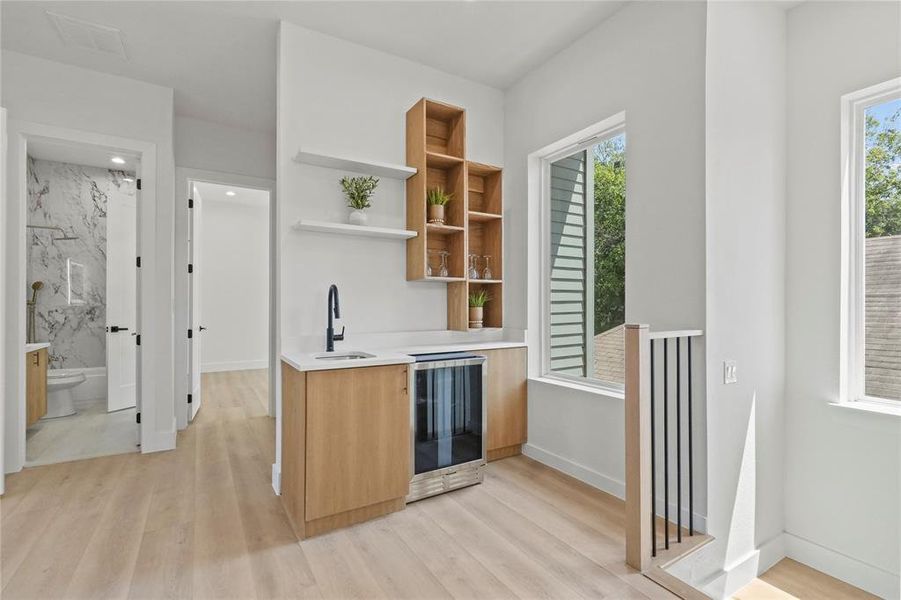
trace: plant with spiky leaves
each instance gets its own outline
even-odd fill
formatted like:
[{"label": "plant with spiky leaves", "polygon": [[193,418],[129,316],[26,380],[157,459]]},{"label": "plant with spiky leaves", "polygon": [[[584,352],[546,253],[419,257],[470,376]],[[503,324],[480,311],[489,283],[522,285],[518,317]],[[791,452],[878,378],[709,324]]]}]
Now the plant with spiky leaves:
[{"label": "plant with spiky leaves", "polygon": [[489,294],[485,289],[470,292],[468,300],[469,300],[469,306],[473,308],[481,308],[485,306],[491,299]]},{"label": "plant with spiky leaves", "polygon": [[446,206],[451,200],[454,194],[445,192],[441,186],[428,190],[427,197],[427,204],[435,206]]}]

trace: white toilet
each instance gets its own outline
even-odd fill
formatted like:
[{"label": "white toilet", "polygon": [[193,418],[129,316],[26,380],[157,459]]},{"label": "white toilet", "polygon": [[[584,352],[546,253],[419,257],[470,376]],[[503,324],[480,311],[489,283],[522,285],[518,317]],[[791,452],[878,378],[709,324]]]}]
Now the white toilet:
[{"label": "white toilet", "polygon": [[47,382],[48,395],[47,400],[47,412],[41,419],[48,419],[69,416],[76,413],[71,389],[87,380],[84,372],[78,369],[53,369],[48,371]]}]

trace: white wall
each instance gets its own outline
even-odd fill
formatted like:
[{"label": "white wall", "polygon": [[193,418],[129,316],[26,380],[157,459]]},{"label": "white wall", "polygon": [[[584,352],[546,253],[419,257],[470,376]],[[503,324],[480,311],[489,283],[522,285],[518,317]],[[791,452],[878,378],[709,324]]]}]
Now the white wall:
[{"label": "white wall", "polygon": [[829,406],[839,399],[840,339],[841,200],[840,195],[840,96],[900,75],[901,16],[898,3],[834,2],[806,2],[788,12],[788,153],[786,383],[786,542],[789,555],[878,594],[899,598],[899,522],[901,502],[898,419]]},{"label": "white wall", "polygon": [[[342,172],[297,164],[291,159],[300,148],[332,155],[358,157],[398,164],[405,164],[405,112],[424,95],[467,108],[467,154],[469,159],[503,166],[503,97],[500,91],[399,58],[283,22],[280,41],[283,78],[279,82],[279,110],[280,128],[278,181],[282,238],[281,257],[282,336],[324,334],[328,285],[336,282],[341,292],[342,324],[347,326],[347,343],[352,344],[355,333],[446,329],[446,284],[406,281],[406,250],[403,242],[292,231],[289,226],[300,217],[346,222],[347,209],[338,185]],[[404,182],[382,178],[370,214],[370,224],[403,227],[405,222]]]},{"label": "white wall", "polygon": [[[154,85],[62,64],[8,51],[2,51],[3,90],[2,101],[8,111],[11,136],[18,122],[29,122],[149,142],[156,145],[156,181],[146,181],[145,194],[154,198],[153,223],[147,229],[155,234],[144,240],[144,249],[151,249],[142,258],[144,312],[150,326],[142,330],[143,352],[142,363],[145,407],[142,411],[143,451],[174,447],[175,435],[173,384],[172,280],[174,167],[172,139],[173,90]],[[19,242],[25,227],[18,211],[16,216],[9,213],[4,236],[7,244],[6,271],[13,283],[8,288],[5,318],[8,323],[20,323],[18,335],[8,335],[5,340],[7,355],[20,354],[24,336],[24,318],[19,314],[24,296],[23,247]],[[23,390],[24,367],[7,366],[5,398],[18,398]],[[18,145],[11,142],[8,163],[10,171],[25,162],[18,155]],[[19,442],[7,434],[5,456],[9,460]],[[10,199],[18,197],[18,178],[8,177]]]},{"label": "white wall", "polygon": [[234,199],[220,199],[214,191],[208,193],[203,188],[204,184],[197,184],[203,196],[200,266],[196,273],[200,280],[201,294],[201,320],[207,330],[202,333],[201,364],[203,372],[266,368],[268,364],[269,320],[269,208],[267,191],[237,190]]},{"label": "white wall", "polygon": [[[707,4],[706,118],[707,320],[708,532],[717,539],[693,559],[691,581],[706,584],[705,590],[713,597],[727,597],[782,557],[783,499],[785,173],[785,10],[775,2],[712,2]],[[727,359],[737,360],[739,377],[737,384],[723,385],[723,361]]]},{"label": "white wall", "polygon": [[174,143],[175,163],[179,167],[221,172],[275,180],[276,164],[275,134],[235,128],[220,124],[188,117],[176,116],[174,120]]},{"label": "white wall", "polygon": [[[703,328],[705,319],[704,226],[704,76],[705,4],[686,2],[632,3],[529,74],[506,94],[505,169],[507,296],[519,300],[504,307],[509,326],[529,329],[533,346],[537,344],[539,300],[542,283],[537,268],[527,268],[526,264],[539,265],[539,227],[537,203],[527,207],[528,155],[622,111],[626,112],[627,164],[626,320],[651,324],[653,330]],[[567,389],[533,379],[529,383],[529,440],[526,453],[621,496],[624,475],[623,398]],[[703,482],[698,482],[695,511],[704,513]],[[696,398],[703,398],[703,369],[697,369]],[[704,447],[696,447],[698,472],[703,472]],[[538,375],[537,352],[531,352],[531,375]],[[699,406],[698,430],[703,431],[703,407]],[[703,356],[703,344],[697,344],[695,357]]]}]

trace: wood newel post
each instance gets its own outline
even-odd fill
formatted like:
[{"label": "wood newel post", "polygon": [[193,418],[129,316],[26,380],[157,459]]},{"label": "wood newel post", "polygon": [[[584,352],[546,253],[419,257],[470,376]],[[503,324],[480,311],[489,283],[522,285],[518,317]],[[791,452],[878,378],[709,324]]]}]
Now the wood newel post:
[{"label": "wood newel post", "polygon": [[648,325],[628,324],[625,331],[625,471],[626,493],[625,531],[626,539],[626,561],[628,565],[641,571],[647,570],[651,563],[651,502],[651,464],[650,449],[651,443],[650,414],[650,341]]}]

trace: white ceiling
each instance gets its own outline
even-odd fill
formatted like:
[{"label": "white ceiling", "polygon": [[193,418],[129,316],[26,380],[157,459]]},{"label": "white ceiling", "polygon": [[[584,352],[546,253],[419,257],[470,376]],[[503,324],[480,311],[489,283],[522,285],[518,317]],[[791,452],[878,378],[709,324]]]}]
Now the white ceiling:
[{"label": "white ceiling", "polygon": [[[260,131],[273,131],[275,127],[275,68],[277,23],[271,19],[233,14],[218,7],[218,3],[190,2],[15,2],[2,1],[2,47],[47,59],[175,88],[175,109],[177,114]],[[89,49],[64,45],[46,13],[48,10],[121,30],[128,60]]]},{"label": "white ceiling", "polygon": [[[34,138],[29,138],[27,148],[27,154],[35,159],[53,161],[85,166],[97,167],[134,173],[139,163],[139,158],[128,153],[102,147],[83,144],[68,143]],[[125,160],[125,164],[116,164],[110,161],[114,156]]]},{"label": "white ceiling", "polygon": [[[280,19],[377,49],[502,89],[507,88],[529,71],[618,10],[626,2],[557,0],[496,2],[492,1],[296,1],[292,2],[252,1],[223,2],[219,1],[28,1],[2,0],[2,48],[174,88],[176,114],[270,133],[275,130],[277,25]],[[49,10],[122,31],[127,59],[93,50],[65,45],[45,12]]]},{"label": "white ceiling", "polygon": [[[194,186],[203,202],[225,202],[256,206],[264,206],[268,204],[269,198],[269,191],[238,187],[236,186],[228,186],[214,183],[196,182]],[[227,196],[228,191],[234,192],[235,196]]]}]

